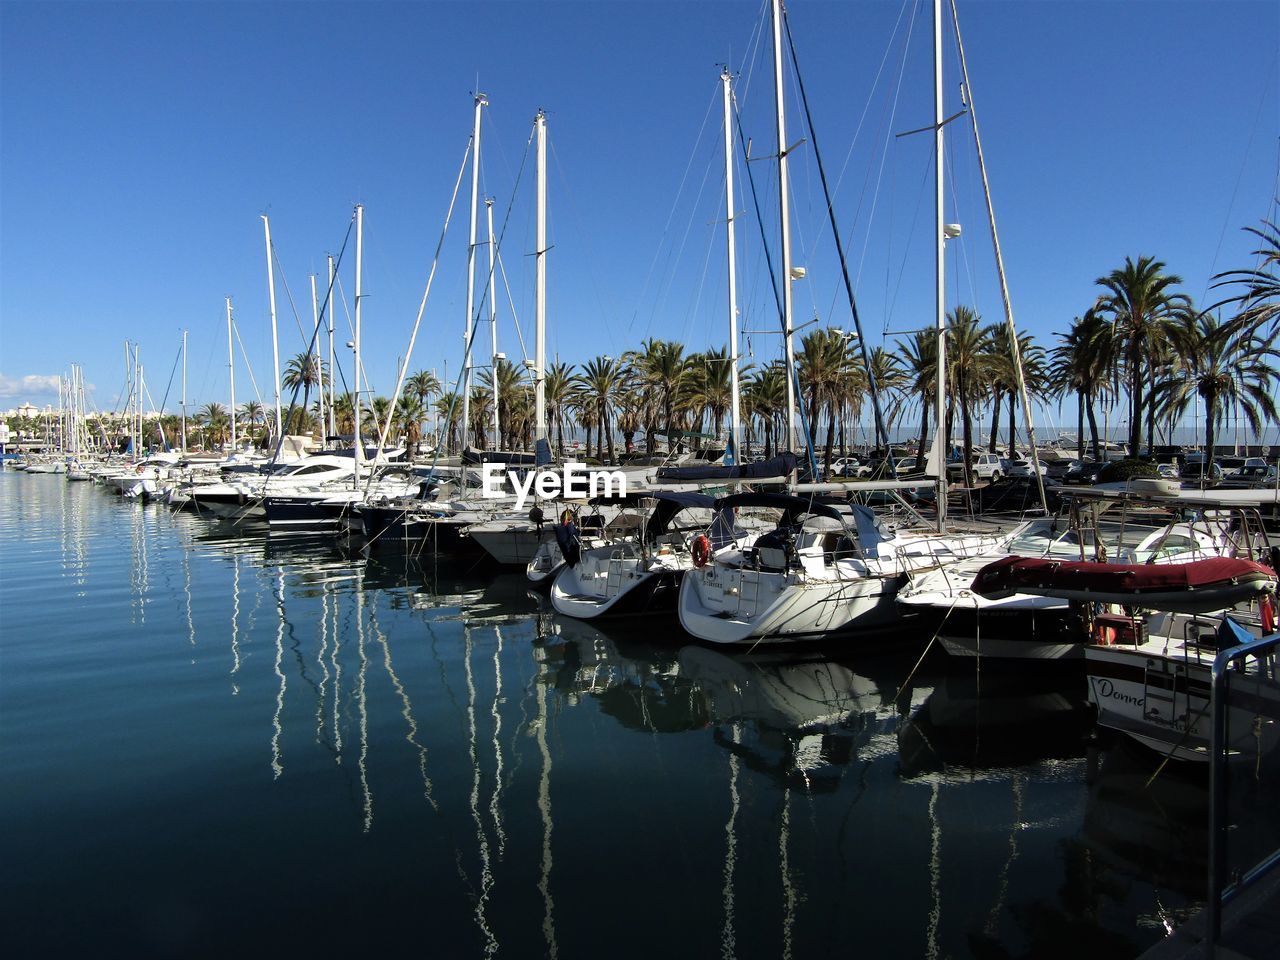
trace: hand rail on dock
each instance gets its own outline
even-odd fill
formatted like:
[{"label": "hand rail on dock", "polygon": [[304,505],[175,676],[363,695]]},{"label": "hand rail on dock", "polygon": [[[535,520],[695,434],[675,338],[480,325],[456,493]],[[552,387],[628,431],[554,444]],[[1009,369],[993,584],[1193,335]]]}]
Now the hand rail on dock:
[{"label": "hand rail on dock", "polygon": [[1221,651],[1216,655],[1212,669],[1211,700],[1211,731],[1208,860],[1208,888],[1206,908],[1207,934],[1204,941],[1207,956],[1212,957],[1221,935],[1222,907],[1267,875],[1280,864],[1280,849],[1274,851],[1228,883],[1226,867],[1227,839],[1227,718],[1228,698],[1227,681],[1232,663],[1251,656],[1258,658],[1280,646],[1280,631]]}]

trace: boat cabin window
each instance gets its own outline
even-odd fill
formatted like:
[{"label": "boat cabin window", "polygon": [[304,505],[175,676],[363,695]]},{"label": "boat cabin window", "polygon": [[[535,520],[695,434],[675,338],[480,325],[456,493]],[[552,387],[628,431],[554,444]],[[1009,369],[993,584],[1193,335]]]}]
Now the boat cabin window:
[{"label": "boat cabin window", "polygon": [[313,464],[301,468],[295,471],[290,475],[295,476],[312,475],[314,474],[331,471],[333,467],[322,464]]}]

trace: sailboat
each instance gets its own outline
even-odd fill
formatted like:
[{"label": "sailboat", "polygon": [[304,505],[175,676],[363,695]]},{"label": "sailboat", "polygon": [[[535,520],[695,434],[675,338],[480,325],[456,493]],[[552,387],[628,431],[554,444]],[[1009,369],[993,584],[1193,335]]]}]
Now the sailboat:
[{"label": "sailboat", "polygon": [[[937,469],[938,534],[886,530],[866,506],[821,501],[817,495],[857,489],[893,491],[918,484],[896,481],[867,484],[792,484],[790,494],[734,495],[716,502],[719,510],[750,506],[774,508],[779,515],[778,527],[746,552],[724,551],[682,582],[678,608],[682,626],[698,639],[721,644],[779,643],[836,636],[894,625],[900,618],[893,599],[909,572],[988,550],[997,542],[991,535],[945,535],[946,478],[943,470]],[[790,345],[791,322],[787,147],[782,80],[782,33],[784,28],[780,0],[773,0],[773,21],[784,316],[789,365],[794,363]],[[939,369],[945,369],[944,240],[949,231],[943,221],[943,120],[941,78],[941,7],[935,2],[935,39],[936,295]],[[944,424],[942,380],[939,376],[937,425]],[[940,466],[942,429],[935,429],[935,466]],[[789,411],[794,411],[794,395],[789,389]]]}]

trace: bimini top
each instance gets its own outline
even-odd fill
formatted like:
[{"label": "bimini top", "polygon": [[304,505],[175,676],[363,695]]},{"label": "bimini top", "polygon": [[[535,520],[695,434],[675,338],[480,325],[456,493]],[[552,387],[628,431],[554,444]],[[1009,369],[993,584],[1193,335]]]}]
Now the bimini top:
[{"label": "bimini top", "polygon": [[783,523],[794,524],[798,517],[805,514],[830,518],[843,523],[848,519],[848,515],[841,510],[848,507],[842,503],[838,505],[805,497],[779,493],[749,492],[726,496],[714,501],[717,507],[723,509],[742,506],[751,507],[768,507],[784,511]]},{"label": "bimini top", "polygon": [[854,529],[863,549],[872,549],[885,538],[873,511],[864,505],[819,500],[787,494],[771,493],[743,493],[724,497],[716,501],[717,509],[729,509],[739,506],[753,506],[770,507],[783,510],[780,525],[794,525],[802,515],[823,517],[834,520],[847,529]]},{"label": "bimini top", "polygon": [[632,491],[623,496],[600,496],[592,498],[587,502],[592,506],[611,505],[624,507],[641,505],[645,501],[656,501],[653,509],[644,522],[645,537],[653,538],[667,532],[673,519],[685,509],[701,508],[710,511],[715,510],[715,501],[708,495],[692,492]]},{"label": "bimini top", "polygon": [[672,491],[632,490],[624,495],[602,495],[591,498],[588,502],[592,505],[635,506],[646,500],[655,500],[673,505],[680,509],[699,507],[709,509],[714,508],[716,502],[710,496],[695,492]]}]

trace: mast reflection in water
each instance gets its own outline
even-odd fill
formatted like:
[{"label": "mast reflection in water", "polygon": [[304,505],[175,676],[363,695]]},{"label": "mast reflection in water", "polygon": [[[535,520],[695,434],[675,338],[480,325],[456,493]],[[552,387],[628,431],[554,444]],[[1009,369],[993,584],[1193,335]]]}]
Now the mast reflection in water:
[{"label": "mast reflection in water", "polygon": [[443,956],[807,957],[854,950],[866,956],[1036,957],[1066,942],[1100,957],[1132,956],[1196,903],[1201,788],[1163,775],[1142,795],[1153,765],[1104,749],[1091,787],[1085,752],[1088,718],[1071,680],[1005,684],[992,677],[945,675],[933,659],[913,670],[924,642],[907,639],[901,652],[848,657],[733,654],[671,643],[674,625],[656,622],[609,629],[553,616],[518,576],[460,580],[433,557],[372,559],[332,541],[276,540],[45,476],[0,474],[0,605],[3,621],[0,835],[6,953],[161,955],[338,952]]}]

